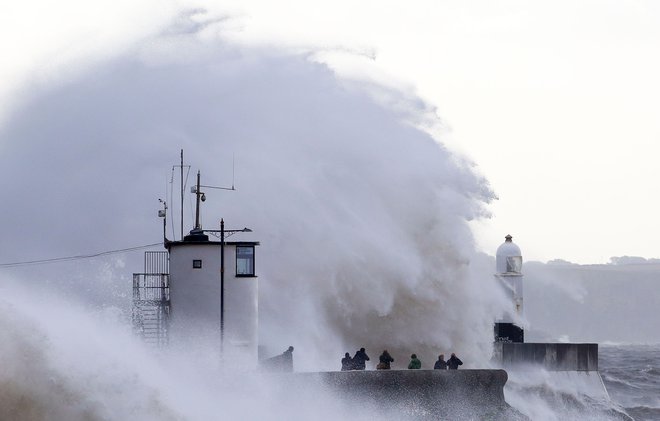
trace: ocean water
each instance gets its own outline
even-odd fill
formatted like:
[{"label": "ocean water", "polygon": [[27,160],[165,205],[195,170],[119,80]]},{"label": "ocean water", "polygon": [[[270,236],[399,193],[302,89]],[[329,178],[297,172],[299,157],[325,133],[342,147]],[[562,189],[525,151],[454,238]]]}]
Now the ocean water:
[{"label": "ocean water", "polygon": [[637,421],[660,420],[660,344],[653,345],[600,345],[599,350],[599,369],[604,382],[613,402],[619,405],[632,417]]},{"label": "ocean water", "polygon": [[[185,355],[156,352],[140,343],[117,312],[107,310],[92,313],[71,303],[37,291],[13,288],[6,282],[0,289],[0,353],[5,363],[0,366],[0,420],[25,420],[110,421],[132,419],[148,421],[193,421],[209,419],[209,414],[223,414],[223,419],[267,420],[408,419],[406,412],[383,415],[366,406],[357,406],[339,399],[329,391],[313,388],[292,391],[277,382],[231,372],[219,372],[212,360],[192,360]],[[507,401],[534,421],[586,421],[625,420],[616,409],[624,410],[637,421],[660,420],[660,346],[600,346],[601,374],[613,402],[598,402],[579,395],[570,387],[553,388],[542,378],[517,395],[523,399]]]}]

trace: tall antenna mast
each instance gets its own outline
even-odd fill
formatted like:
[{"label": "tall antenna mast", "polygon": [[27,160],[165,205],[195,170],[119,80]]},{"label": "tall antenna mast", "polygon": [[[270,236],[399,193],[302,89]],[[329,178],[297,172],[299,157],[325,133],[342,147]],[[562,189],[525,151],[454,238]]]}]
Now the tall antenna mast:
[{"label": "tall antenna mast", "polygon": [[200,222],[200,199],[205,202],[205,195],[201,192],[200,185],[200,171],[198,171],[197,178],[197,182],[195,190],[196,196],[196,212],[195,225],[194,229],[196,230],[200,230],[201,229]]},{"label": "tall antenna mast", "polygon": [[181,226],[181,238],[183,241],[183,235],[184,213],[184,181],[183,177],[184,165],[184,151],[185,150],[181,149],[181,153],[180,178],[181,187],[180,196],[180,200],[181,208],[180,206],[181,220],[180,222]]}]

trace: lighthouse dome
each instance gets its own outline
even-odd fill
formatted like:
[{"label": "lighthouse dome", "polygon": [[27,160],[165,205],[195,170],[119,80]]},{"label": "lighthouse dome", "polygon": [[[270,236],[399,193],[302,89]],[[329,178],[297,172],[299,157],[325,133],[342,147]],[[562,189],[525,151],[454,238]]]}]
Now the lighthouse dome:
[{"label": "lighthouse dome", "polygon": [[496,254],[496,269],[497,273],[521,273],[522,267],[522,256],[520,248],[516,244],[512,242],[512,236],[508,234],[505,238],[505,242],[498,247]]}]

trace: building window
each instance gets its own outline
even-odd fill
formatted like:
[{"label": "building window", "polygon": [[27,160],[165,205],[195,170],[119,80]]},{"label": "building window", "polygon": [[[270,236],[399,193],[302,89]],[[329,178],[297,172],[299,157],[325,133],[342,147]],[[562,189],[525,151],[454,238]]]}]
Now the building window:
[{"label": "building window", "polygon": [[193,260],[193,268],[196,269],[201,269],[202,267],[202,260],[198,260],[197,259]]},{"label": "building window", "polygon": [[522,265],[522,256],[507,256],[506,260],[507,266],[507,272],[514,273],[521,273]]},{"label": "building window", "polygon": [[236,276],[255,276],[254,255],[254,246],[236,246]]}]

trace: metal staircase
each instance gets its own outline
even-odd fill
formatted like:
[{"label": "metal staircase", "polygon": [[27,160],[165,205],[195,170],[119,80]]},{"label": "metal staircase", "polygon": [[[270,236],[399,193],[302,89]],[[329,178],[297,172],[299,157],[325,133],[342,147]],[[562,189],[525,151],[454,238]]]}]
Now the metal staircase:
[{"label": "metal staircase", "polygon": [[170,311],[169,282],[169,257],[166,251],[160,252],[145,252],[145,262],[144,273],[133,273],[133,304],[132,319],[134,332],[146,342],[156,346],[162,346],[168,344],[168,326]]}]

